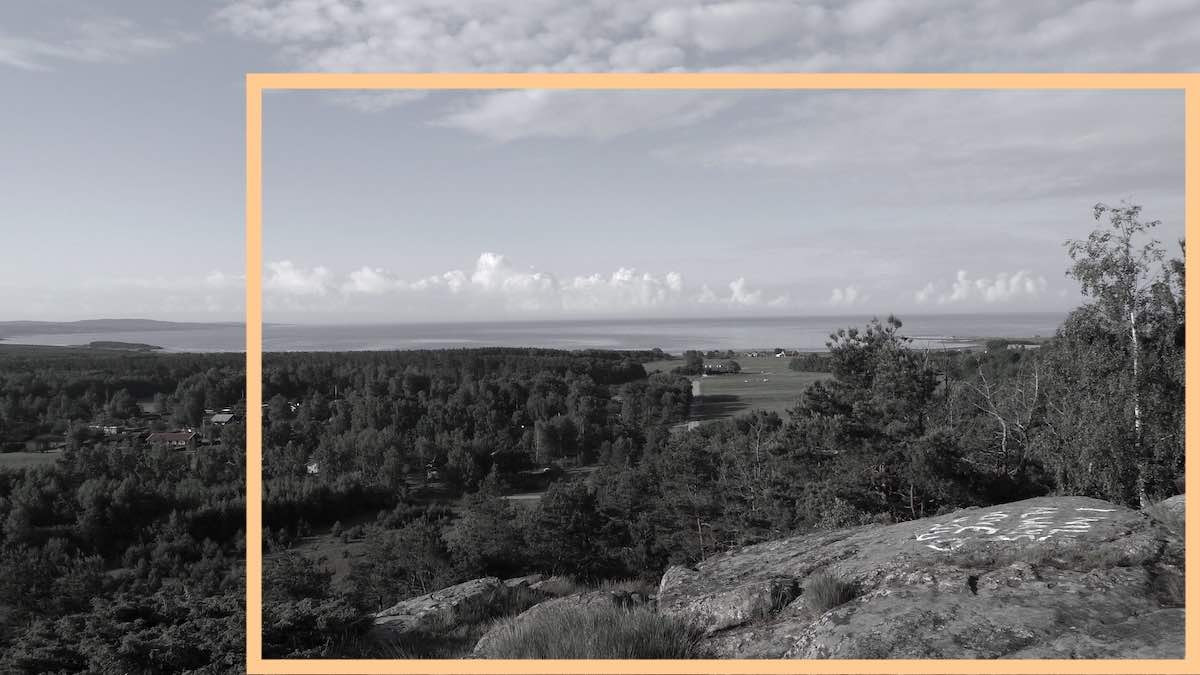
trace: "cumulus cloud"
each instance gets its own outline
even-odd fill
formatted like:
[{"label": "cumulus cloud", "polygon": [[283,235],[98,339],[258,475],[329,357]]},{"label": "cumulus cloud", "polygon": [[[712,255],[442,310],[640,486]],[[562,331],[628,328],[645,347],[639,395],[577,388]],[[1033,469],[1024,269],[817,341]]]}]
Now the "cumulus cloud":
[{"label": "cumulus cloud", "polygon": [[364,266],[339,277],[323,266],[305,267],[286,260],[267,263],[264,287],[268,308],[304,311],[353,311],[378,313],[403,308],[420,317],[503,316],[554,316],[688,313],[709,304],[729,308],[784,308],[791,304],[786,293],[768,299],[763,289],[754,289],[744,276],[727,283],[728,295],[720,296],[706,284],[689,287],[682,275],[677,272],[654,273],[623,266],[610,273],[597,273],[560,276],[544,271],[521,268],[505,255],[484,251],[470,269],[457,269],[413,279],[405,279],[382,268]]},{"label": "cumulus cloud", "polygon": [[914,299],[921,304],[933,302],[940,305],[965,303],[969,302],[998,303],[1035,300],[1046,294],[1048,284],[1044,276],[1034,274],[1027,270],[1019,270],[1015,273],[999,272],[995,276],[972,278],[966,270],[959,270],[953,281],[948,284],[927,283],[924,287],[914,293]]},{"label": "cumulus cloud", "polygon": [[346,281],[342,286],[343,292],[350,293],[379,294],[395,287],[396,281],[389,278],[387,274],[381,269],[365,266],[350,273]]},{"label": "cumulus cloud", "polygon": [[264,289],[278,292],[284,295],[307,296],[324,296],[330,291],[332,282],[330,270],[320,266],[307,269],[296,266],[289,260],[267,263],[268,274],[263,282]]},{"label": "cumulus cloud", "polygon": [[840,288],[833,288],[827,304],[837,307],[849,307],[864,303],[870,298],[855,285],[850,285]]},{"label": "cumulus cloud", "polygon": [[731,291],[730,302],[737,305],[757,305],[762,303],[762,290],[750,290],[744,277],[741,277],[729,283],[729,287]]}]

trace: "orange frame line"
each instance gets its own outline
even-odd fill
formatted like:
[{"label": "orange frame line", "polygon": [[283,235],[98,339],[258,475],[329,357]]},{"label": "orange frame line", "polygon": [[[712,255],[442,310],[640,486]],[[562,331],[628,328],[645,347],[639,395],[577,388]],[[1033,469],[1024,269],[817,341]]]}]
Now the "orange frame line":
[{"label": "orange frame line", "polygon": [[[1188,239],[1200,233],[1200,73],[524,73],[250,73],[246,75],[246,402],[247,406],[246,511],[246,660],[248,673],[659,673],[1073,673],[1200,673],[1200,627],[1194,607],[1200,606],[1200,584],[1189,573],[1186,585],[1186,659],[1071,660],[662,660],[323,660],[267,659],[261,658],[262,484],[262,93],[271,90],[471,90],[538,89],[603,90],[627,89],[758,90],[1176,90],[1184,94],[1186,128],[1185,175],[1185,232]],[[1200,461],[1192,442],[1200,431],[1199,402],[1188,396],[1185,406],[1185,487],[1196,488]],[[1200,503],[1186,501],[1186,569],[1195,570],[1200,539]],[[1186,389],[1200,384],[1200,368],[1185,350]],[[1200,336],[1200,313],[1190,311],[1185,318],[1185,332]],[[1186,278],[1185,297],[1198,297],[1200,282],[1194,275]],[[1193,247],[1185,253],[1186,268],[1191,268],[1196,255]]]}]

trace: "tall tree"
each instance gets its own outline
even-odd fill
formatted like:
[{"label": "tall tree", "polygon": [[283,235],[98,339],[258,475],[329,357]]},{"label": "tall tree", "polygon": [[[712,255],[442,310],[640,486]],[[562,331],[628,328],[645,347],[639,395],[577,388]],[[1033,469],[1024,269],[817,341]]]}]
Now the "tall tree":
[{"label": "tall tree", "polygon": [[1154,286],[1161,278],[1161,266],[1165,253],[1158,241],[1148,237],[1148,233],[1161,222],[1141,220],[1141,206],[1124,203],[1114,207],[1099,202],[1093,209],[1094,220],[1101,221],[1107,217],[1107,226],[1093,230],[1087,239],[1067,241],[1067,248],[1073,264],[1067,275],[1079,281],[1082,291],[1095,306],[1095,315],[1111,332],[1126,335],[1128,347],[1125,358],[1128,371],[1128,389],[1132,410],[1132,439],[1137,465],[1137,497],[1144,507],[1147,503],[1146,475],[1150,461],[1143,435],[1143,381],[1141,363],[1140,325],[1150,305]]}]

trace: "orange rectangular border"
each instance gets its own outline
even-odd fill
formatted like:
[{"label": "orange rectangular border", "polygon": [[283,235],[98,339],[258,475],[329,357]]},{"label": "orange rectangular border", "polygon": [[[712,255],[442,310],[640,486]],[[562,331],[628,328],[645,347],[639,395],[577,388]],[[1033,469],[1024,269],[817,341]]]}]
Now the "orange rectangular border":
[{"label": "orange rectangular border", "polygon": [[[509,660],[297,660],[261,658],[261,612],[262,325],[262,92],[269,90],[347,90],[637,89],[756,90],[788,89],[855,90],[977,90],[1000,89],[1057,90],[1177,90],[1184,93],[1186,126],[1185,197],[1187,239],[1200,232],[1200,74],[1166,73],[636,73],[252,73],[246,75],[246,398],[247,409],[246,582],[246,662],[249,673],[681,673],[1200,673],[1200,631],[1195,616],[1200,600],[1200,586],[1189,572],[1187,581],[1186,658],[1181,660],[806,660],[802,661],[756,660],[641,661],[556,660],[538,661]],[[1200,459],[1192,446],[1198,430],[1197,401],[1188,396],[1185,411],[1185,487],[1195,490]],[[1200,504],[1187,499],[1186,556],[1187,570],[1195,570]],[[1189,391],[1200,383],[1200,366],[1185,352],[1186,386]],[[1200,336],[1200,312],[1189,312],[1185,320],[1187,333]],[[1186,280],[1186,297],[1198,297],[1200,282],[1193,274]],[[1191,268],[1196,254],[1192,246],[1186,253],[1186,268]]]}]

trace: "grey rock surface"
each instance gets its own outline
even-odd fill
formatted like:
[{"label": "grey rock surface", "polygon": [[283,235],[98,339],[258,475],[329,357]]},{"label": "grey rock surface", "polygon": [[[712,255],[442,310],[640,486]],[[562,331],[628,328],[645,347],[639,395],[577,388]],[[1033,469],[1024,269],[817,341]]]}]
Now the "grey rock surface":
[{"label": "grey rock surface", "polygon": [[509,588],[496,577],[486,577],[468,581],[424,595],[402,601],[375,614],[371,634],[376,637],[395,636],[436,627],[440,624],[453,623],[456,613],[466,612],[490,605],[507,596]]},{"label": "grey rock surface", "polygon": [[[684,618],[705,627],[708,647],[721,658],[1177,658],[1183,655],[1183,613],[1171,585],[1182,580],[1182,548],[1178,536],[1140,512],[1098,500],[1079,497],[1045,497],[992,507],[970,509],[894,525],[880,525],[804,535],[742,548],[704,560],[693,569],[673,567],[664,574],[657,597],[659,611]],[[804,596],[805,583],[816,572],[827,572],[857,588],[855,599],[831,608],[814,607]]]}]

